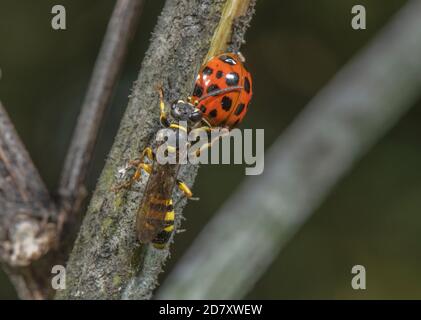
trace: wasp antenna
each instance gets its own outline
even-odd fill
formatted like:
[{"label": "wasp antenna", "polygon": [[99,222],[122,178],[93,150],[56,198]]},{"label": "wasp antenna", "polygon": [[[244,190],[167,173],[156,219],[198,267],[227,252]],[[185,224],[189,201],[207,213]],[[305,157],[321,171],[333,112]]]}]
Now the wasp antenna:
[{"label": "wasp antenna", "polygon": [[223,94],[234,91],[238,91],[243,89],[245,87],[241,86],[235,86],[233,87],[226,88],[224,89],[216,90],[204,96],[203,96],[198,100],[199,102],[205,99],[213,96],[217,96]]},{"label": "wasp antenna", "polygon": [[212,125],[204,118],[202,118],[202,121],[210,128],[212,128]]}]

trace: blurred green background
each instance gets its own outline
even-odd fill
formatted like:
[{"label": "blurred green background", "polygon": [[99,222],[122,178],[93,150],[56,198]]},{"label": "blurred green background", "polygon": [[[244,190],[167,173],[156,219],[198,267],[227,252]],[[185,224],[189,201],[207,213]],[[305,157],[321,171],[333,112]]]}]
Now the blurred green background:
[{"label": "blurred green background", "polygon": [[[282,252],[276,261],[247,297],[273,299],[296,298],[324,299],[341,298],[361,299],[372,298],[421,298],[420,252],[421,209],[421,151],[419,140],[421,133],[421,105],[417,104],[352,170]],[[0,97],[49,188],[55,188],[76,119],[114,2],[110,0],[35,1],[25,0],[2,0],[0,4]],[[267,148],[306,104],[358,50],[368,43],[406,1],[400,0],[360,0],[356,1],[314,0],[258,0],[257,10],[246,38],[247,42],[242,51],[254,76],[255,93],[252,106],[242,128],[265,128],[265,141]],[[171,269],[206,222],[244,178],[244,168],[240,166],[202,166],[194,190],[202,201],[189,203],[184,215],[188,217],[183,226],[187,231],[177,236],[167,270]],[[125,108],[132,83],[136,77],[154,25],[164,1],[146,1],[138,32],[131,44],[129,56],[102,130],[89,180],[89,189],[93,189]],[[367,10],[367,31],[355,31],[350,27],[351,9],[354,4],[363,4]],[[51,7],[62,3],[67,9],[67,31],[55,31],[50,27]],[[354,291],[351,287],[351,267],[357,264],[365,265],[367,272],[367,291]],[[16,294],[4,274],[0,272],[0,299],[16,298]]]}]

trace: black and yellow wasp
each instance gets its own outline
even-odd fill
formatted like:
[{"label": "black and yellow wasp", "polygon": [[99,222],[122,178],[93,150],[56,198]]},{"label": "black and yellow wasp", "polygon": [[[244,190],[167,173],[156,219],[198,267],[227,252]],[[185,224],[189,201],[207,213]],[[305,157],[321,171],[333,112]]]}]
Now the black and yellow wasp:
[{"label": "black and yellow wasp", "polygon": [[[167,163],[162,165],[156,161],[156,151],[160,144],[159,142],[153,148],[149,146],[142,152],[140,158],[130,161],[125,169],[136,168],[135,172],[128,181],[114,188],[115,191],[125,188],[129,188],[133,183],[141,178],[143,171],[149,174],[148,180],[144,191],[144,195],[137,214],[136,228],[139,241],[143,243],[152,243],[155,248],[160,249],[164,248],[170,237],[174,229],[174,224],[175,216],[172,198],[173,191],[176,185],[188,199],[193,199],[191,190],[185,183],[177,178],[181,166],[179,163],[173,164]],[[202,112],[196,107],[198,103],[194,103],[179,100],[172,104],[169,115],[165,110],[165,106],[162,89],[159,87],[160,109],[160,121],[163,127],[173,131],[179,136],[186,136],[193,130],[203,130],[209,133],[212,127],[202,115]],[[178,158],[185,155],[180,154],[181,150],[189,150],[188,146],[185,148],[181,148],[180,141],[188,144],[187,139],[177,139],[177,145],[167,145],[168,151],[176,153]],[[201,146],[200,151],[211,146],[214,141]],[[179,125],[184,122],[187,126]],[[149,160],[149,163],[145,162],[145,158]],[[192,101],[189,97],[188,101]]]}]

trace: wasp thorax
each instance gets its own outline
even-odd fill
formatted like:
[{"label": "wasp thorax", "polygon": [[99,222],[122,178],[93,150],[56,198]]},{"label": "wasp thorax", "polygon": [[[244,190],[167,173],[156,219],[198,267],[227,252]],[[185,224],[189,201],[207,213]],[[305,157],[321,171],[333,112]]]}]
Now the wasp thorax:
[{"label": "wasp thorax", "polygon": [[189,121],[193,123],[196,123],[202,120],[202,112],[198,109],[192,104],[188,102],[181,100],[176,101],[171,107],[171,115],[175,120],[180,121]]}]

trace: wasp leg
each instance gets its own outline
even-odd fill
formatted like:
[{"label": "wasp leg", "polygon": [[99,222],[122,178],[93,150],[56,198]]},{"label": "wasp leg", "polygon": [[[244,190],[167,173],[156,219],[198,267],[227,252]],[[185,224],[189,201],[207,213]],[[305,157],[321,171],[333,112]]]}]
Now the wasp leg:
[{"label": "wasp leg", "polygon": [[203,131],[207,133],[211,132],[212,128],[212,127],[207,126],[203,126],[192,130],[191,132],[198,132]]},{"label": "wasp leg", "polygon": [[169,127],[170,125],[170,123],[168,119],[167,114],[165,111],[165,104],[163,94],[163,90],[161,86],[159,86],[158,89],[159,96],[160,102],[159,107],[160,105],[160,121],[163,127]]},{"label": "wasp leg", "polygon": [[[143,161],[137,161],[135,159],[134,166],[136,166],[136,170],[132,178],[131,179],[132,183],[135,181],[140,179],[142,170],[149,174],[152,172],[152,165],[144,163]],[[143,160],[145,157],[151,161],[155,161],[155,154],[152,149],[151,147],[146,147],[143,151],[141,155],[141,159]]]},{"label": "wasp leg", "polygon": [[136,181],[138,181],[141,177],[142,170],[143,170],[147,173],[150,174],[152,170],[152,166],[149,164],[144,163],[143,160],[145,157],[152,161],[155,159],[155,155],[151,147],[146,147],[143,151],[140,159],[137,159],[129,161],[125,170],[135,167],[136,167],[136,171],[131,178],[127,182],[117,185],[111,189],[116,192],[122,189],[126,189],[130,188],[132,184]]},{"label": "wasp leg", "polygon": [[[198,158],[202,152],[207,149],[209,149],[217,142],[222,138],[229,135],[230,134],[228,129],[224,130],[222,130],[221,134],[211,140],[211,142],[204,144],[198,149],[196,150],[195,154]],[[206,127],[202,127],[194,130],[207,130],[207,131],[211,130],[210,128]]]},{"label": "wasp leg", "polygon": [[142,170],[149,174],[152,172],[152,167],[150,164],[140,163],[137,167],[135,173],[131,179],[132,183],[135,181],[139,180],[141,177]]},{"label": "wasp leg", "polygon": [[184,195],[184,196],[190,200],[199,200],[199,198],[195,197],[193,197],[193,194],[191,190],[187,185],[186,183],[178,179],[177,180],[177,185],[180,190]]},{"label": "wasp leg", "polygon": [[155,160],[155,154],[152,149],[151,147],[146,147],[143,151],[141,157],[142,160],[145,156],[146,157],[150,160],[153,161]]},{"label": "wasp leg", "polygon": [[134,182],[140,180],[142,171],[143,170],[149,174],[152,172],[152,167],[150,164],[146,164],[142,162],[140,162],[137,166],[135,172],[131,178],[126,182],[118,185],[113,188],[113,191],[119,191],[122,189],[128,189],[132,186]]},{"label": "wasp leg", "polygon": [[[203,126],[192,130],[190,133],[193,134],[201,132],[205,132],[206,134],[210,134],[208,133],[211,132],[212,128],[208,126]],[[200,151],[199,148],[196,152],[196,156],[198,156],[200,155]],[[194,154],[190,152],[189,154],[191,155]]]}]

